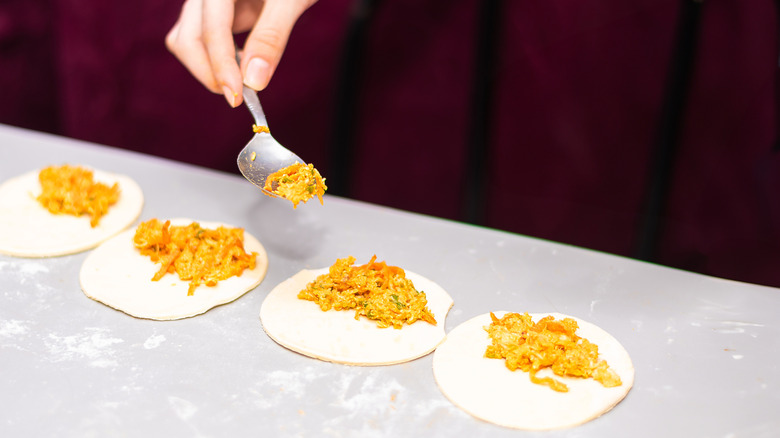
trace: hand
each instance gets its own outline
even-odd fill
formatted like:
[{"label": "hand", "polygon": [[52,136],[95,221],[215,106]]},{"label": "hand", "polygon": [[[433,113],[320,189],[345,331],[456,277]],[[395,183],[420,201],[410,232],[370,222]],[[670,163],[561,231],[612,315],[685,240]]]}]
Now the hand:
[{"label": "hand", "polygon": [[[178,20],[166,36],[166,46],[193,75],[197,80],[214,93],[223,94],[232,108],[242,103],[242,83],[258,91],[266,87],[278,64],[285,48],[292,28],[301,14],[318,0],[186,0]],[[240,67],[236,61],[233,34],[251,30],[244,45]]]}]

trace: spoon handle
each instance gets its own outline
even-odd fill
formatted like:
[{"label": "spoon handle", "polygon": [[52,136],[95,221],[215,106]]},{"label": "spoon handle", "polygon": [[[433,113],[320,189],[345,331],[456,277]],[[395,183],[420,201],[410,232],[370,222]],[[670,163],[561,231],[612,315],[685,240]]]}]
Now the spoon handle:
[{"label": "spoon handle", "polygon": [[244,85],[242,93],[244,101],[255,121],[255,124],[259,126],[268,126],[266,118],[258,97],[256,92],[252,89]]},{"label": "spoon handle", "polygon": [[[244,85],[242,91],[243,99],[254,119],[256,125],[268,127],[267,121],[256,91]],[[241,62],[241,56],[237,47],[235,53],[236,61],[240,67]]]}]

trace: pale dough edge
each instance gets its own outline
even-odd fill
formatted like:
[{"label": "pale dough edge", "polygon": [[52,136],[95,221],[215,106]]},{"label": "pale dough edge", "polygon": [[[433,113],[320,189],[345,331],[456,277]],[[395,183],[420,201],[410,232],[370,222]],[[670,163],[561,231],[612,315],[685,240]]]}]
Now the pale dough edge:
[{"label": "pale dough edge", "polygon": [[[622,382],[620,395],[603,406],[595,414],[580,417],[575,421],[563,421],[560,425],[542,427],[510,421],[502,421],[489,415],[474,412],[462,404],[459,399],[454,398],[442,384],[438,375],[437,366],[441,366],[437,360],[438,348],[434,355],[432,369],[437,386],[445,397],[455,406],[477,419],[492,424],[517,430],[536,431],[546,431],[568,429],[581,425],[600,417],[610,411],[626,397],[633,386],[635,378],[635,371],[629,355],[620,342],[609,333],[592,323],[573,316],[552,312],[550,313],[529,313],[535,321],[544,316],[551,315],[558,319],[565,318],[575,319],[580,325],[584,323],[601,332],[609,340],[610,348],[615,348],[619,350],[618,354],[624,355],[628,362],[627,366],[620,375]],[[445,342],[451,342],[453,338],[451,335],[454,330],[466,328],[470,328],[469,332],[473,334],[473,330],[482,330],[482,326],[490,324],[489,312],[474,317],[462,323],[450,332]],[[494,311],[493,313],[500,317],[509,312],[503,311]],[[486,361],[493,361],[498,359],[489,359],[482,357]],[[478,325],[474,322],[482,320]],[[512,402],[507,399],[507,403]]]},{"label": "pale dough edge", "polygon": [[386,366],[399,364],[409,362],[429,354],[437,348],[444,341],[444,337],[435,345],[425,352],[393,361],[376,362],[362,361],[357,360],[355,361],[340,360],[307,351],[304,349],[296,347],[281,341],[270,332],[264,329],[267,335],[278,344],[285,348],[304,356],[327,362],[343,365],[367,367],[374,366]]},{"label": "pale dough edge", "polygon": [[[256,265],[255,269],[251,271],[245,271],[241,276],[245,276],[249,273],[255,276],[252,283],[244,285],[240,292],[231,293],[227,299],[213,301],[192,312],[165,315],[164,316],[144,314],[144,312],[131,311],[119,304],[109,302],[94,291],[85,286],[85,276],[93,274],[87,270],[88,263],[94,263],[91,259],[96,254],[91,254],[84,262],[80,271],[80,283],[82,291],[88,298],[135,318],[162,321],[168,321],[189,318],[203,314],[216,307],[231,303],[257,287],[265,278],[269,264],[267,252],[259,240],[244,229],[244,235],[245,250],[257,252]],[[205,228],[215,228],[219,226],[234,227],[233,225],[217,222],[207,222],[197,221]],[[131,238],[135,231],[135,227],[104,242],[105,245],[114,239]],[[173,225],[182,225],[194,222],[194,220],[183,218],[170,219]],[[208,293],[208,287],[200,286],[197,291]],[[137,254],[138,258],[143,258],[151,263],[148,257]],[[183,283],[177,276],[176,283]]]},{"label": "pale dough edge", "polygon": [[[68,246],[49,249],[39,249],[35,250],[4,247],[0,244],[0,254],[25,258],[51,258],[80,253],[94,248],[103,242],[120,233],[136,221],[140,216],[144,203],[143,193],[139,185],[131,178],[125,175],[108,172],[86,166],[82,166],[93,171],[96,179],[102,181],[119,182],[121,193],[119,202],[111,207],[108,212],[102,219],[106,219],[110,215],[122,215],[115,226],[108,229],[100,236],[87,236],[84,243],[67,245]],[[37,183],[37,177],[41,169],[24,173],[3,182],[0,186],[5,188],[16,185],[27,191],[33,187],[28,187],[27,180],[33,177]],[[56,219],[56,214],[51,216]]]},{"label": "pale dough edge", "polygon": [[[280,283],[270,292],[264,301],[260,314],[261,323],[265,332],[273,341],[287,349],[302,355],[322,361],[352,366],[381,366],[394,365],[411,361],[426,356],[435,350],[446,338],[446,332],[437,341],[424,351],[420,351],[412,355],[407,355],[394,360],[383,361],[339,358],[317,353],[292,344],[274,334],[276,327],[268,328],[268,322],[264,320],[263,315],[270,311],[267,305],[272,294],[284,293],[283,290],[289,291],[294,287],[297,295],[296,281],[298,277],[313,278],[328,271],[328,267],[317,269],[303,269]],[[450,295],[439,285],[423,276],[405,269],[407,276],[416,277],[435,286],[439,289],[440,297],[446,304],[446,308],[441,309],[442,315],[437,315],[437,325],[431,328],[443,331],[447,315],[452,307],[454,302]],[[309,283],[307,279],[303,284]],[[421,320],[414,324],[422,323]]]}]

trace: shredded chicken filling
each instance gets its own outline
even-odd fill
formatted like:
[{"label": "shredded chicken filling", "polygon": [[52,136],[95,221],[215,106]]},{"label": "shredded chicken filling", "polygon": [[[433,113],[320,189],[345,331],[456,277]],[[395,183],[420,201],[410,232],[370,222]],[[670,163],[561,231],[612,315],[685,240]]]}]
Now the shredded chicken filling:
[{"label": "shredded chicken filling", "polygon": [[195,290],[199,285],[216,286],[219,281],[235,276],[240,276],[246,268],[250,270],[255,268],[257,252],[246,253],[244,249],[244,230],[240,228],[219,227],[215,229],[202,228],[197,222],[184,226],[171,226],[169,221],[161,222],[155,218],[142,223],[137,227],[133,242],[142,255],[149,256],[153,262],[160,264],[160,268],[151,280],[156,282],[169,273],[176,273],[182,281],[189,281],[188,295],[193,295]]},{"label": "shredded chicken filling", "polygon": [[491,340],[491,345],[487,347],[485,354],[488,358],[505,359],[506,367],[513,371],[518,369],[529,372],[531,382],[545,385],[556,391],[568,393],[568,386],[561,381],[548,377],[537,377],[537,372],[545,368],[550,368],[555,375],[585,378],[592,378],[606,387],[613,387],[622,385],[620,377],[608,365],[606,361],[599,359],[598,346],[575,334],[579,324],[573,319],[569,318],[558,320],[551,316],[547,316],[534,323],[529,314],[508,313],[499,319],[491,312],[492,323],[485,328]]},{"label": "shredded chicken filling", "polygon": [[317,195],[321,204],[323,203],[323,196],[328,187],[325,184],[325,180],[311,163],[307,165],[296,162],[295,164],[279,170],[268,176],[264,185],[264,189],[288,200],[293,203],[295,209],[299,202],[305,202]]},{"label": "shredded chicken filling", "polygon": [[367,264],[359,266],[352,266],[356,259],[351,256],[337,260],[329,269],[328,273],[319,276],[298,293],[298,298],[315,302],[323,311],[334,310],[355,310],[355,320],[362,316],[375,321],[380,328],[393,327],[400,330],[404,324],[412,324],[419,319],[436,326],[436,320],[427,306],[427,299],[424,291],[418,291],[411,280],[407,278],[403,269],[395,266],[389,266],[384,262],[377,262],[375,254]]},{"label": "shredded chicken filling", "polygon": [[90,216],[90,224],[93,228],[97,226],[100,220],[108,211],[109,207],[118,201],[120,192],[118,184],[114,183],[111,187],[103,183],[94,181],[93,171],[76,166],[62,165],[64,166],[50,166],[40,171],[39,176],[42,192],[37,198],[43,207],[53,214],[68,214],[76,216],[86,215]]}]

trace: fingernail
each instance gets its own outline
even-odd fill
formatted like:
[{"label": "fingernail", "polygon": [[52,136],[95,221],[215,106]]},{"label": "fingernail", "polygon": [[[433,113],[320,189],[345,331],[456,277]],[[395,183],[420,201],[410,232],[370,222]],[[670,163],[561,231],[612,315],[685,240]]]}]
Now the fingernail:
[{"label": "fingernail", "polygon": [[261,90],[267,85],[269,73],[269,64],[264,60],[260,58],[252,58],[247,67],[244,83],[251,88],[257,90]]},{"label": "fingernail", "polygon": [[224,96],[231,107],[235,108],[238,104],[238,99],[237,101],[238,94],[230,89],[226,84],[222,88]]}]

